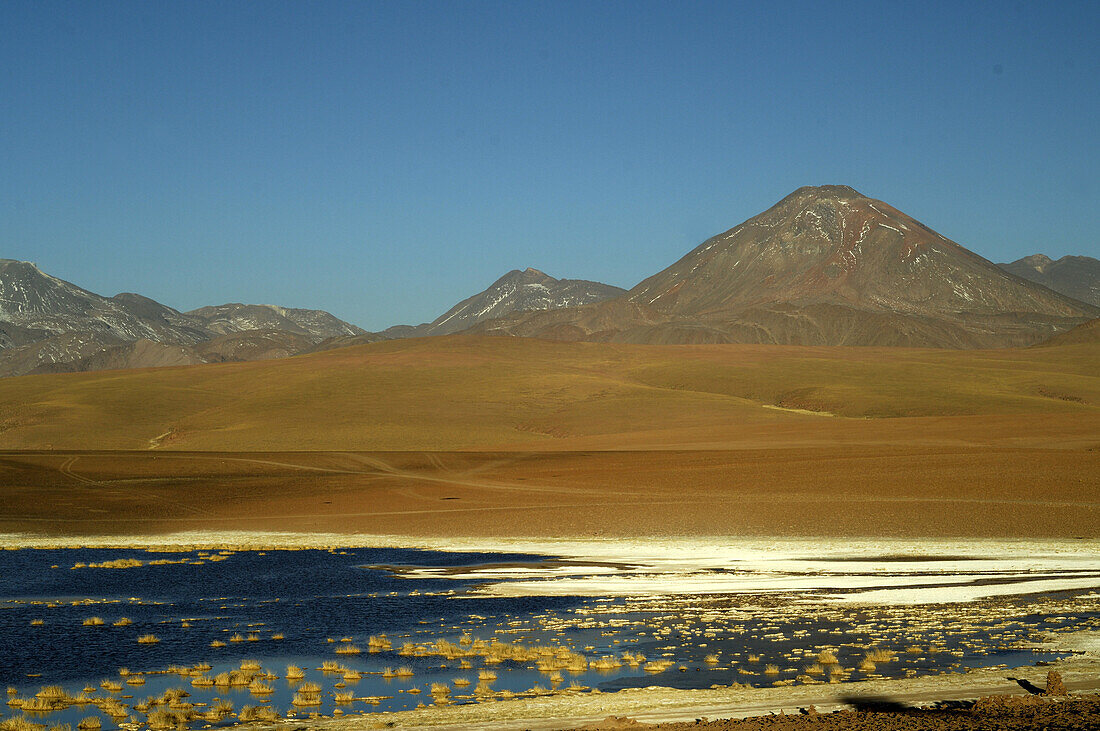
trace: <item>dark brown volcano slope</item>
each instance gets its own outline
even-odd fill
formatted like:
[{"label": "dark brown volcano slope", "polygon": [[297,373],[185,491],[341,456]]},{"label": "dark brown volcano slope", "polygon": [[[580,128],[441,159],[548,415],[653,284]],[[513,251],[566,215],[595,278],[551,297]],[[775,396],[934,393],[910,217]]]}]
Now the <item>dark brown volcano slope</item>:
[{"label": "dark brown volcano slope", "polygon": [[802,187],[765,212],[705,242],[671,266],[640,283],[622,298],[591,306],[483,323],[479,331],[516,335],[639,342],[745,342],[841,345],[898,345],[944,347],[991,347],[1033,344],[1100,314],[1099,309],[1016,277],[883,202],[868,198],[846,186]]}]

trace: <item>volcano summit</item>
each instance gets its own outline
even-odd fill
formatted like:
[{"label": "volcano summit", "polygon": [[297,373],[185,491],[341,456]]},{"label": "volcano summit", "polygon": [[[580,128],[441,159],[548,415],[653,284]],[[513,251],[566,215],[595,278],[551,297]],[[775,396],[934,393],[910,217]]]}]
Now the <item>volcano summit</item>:
[{"label": "volcano summit", "polygon": [[824,345],[893,345],[960,348],[1017,346],[1037,342],[1100,314],[1100,309],[1017,277],[885,203],[862,195],[848,186],[801,187],[768,210],[708,240],[669,267],[639,283],[624,296],[586,307],[532,314],[482,323],[480,331],[555,338],[639,342],[740,342]]}]

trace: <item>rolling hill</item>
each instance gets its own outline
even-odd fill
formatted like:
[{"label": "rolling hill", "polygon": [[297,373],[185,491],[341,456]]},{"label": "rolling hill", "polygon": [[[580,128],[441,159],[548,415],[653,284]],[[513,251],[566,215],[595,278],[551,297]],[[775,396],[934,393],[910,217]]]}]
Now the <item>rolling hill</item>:
[{"label": "rolling hill", "polygon": [[0,381],[0,449],[141,449],[149,447],[213,450],[360,449],[552,449],[600,445],[625,447],[643,442],[667,446],[720,440],[762,426],[797,425],[829,413],[850,420],[947,416],[1061,414],[1077,419],[1095,419],[1100,412],[1100,377],[1095,368],[1100,347],[1097,343],[1023,350],[968,351],[730,345],[706,346],[641,346],[458,336],[380,342],[285,359],[143,370],[32,376]]}]

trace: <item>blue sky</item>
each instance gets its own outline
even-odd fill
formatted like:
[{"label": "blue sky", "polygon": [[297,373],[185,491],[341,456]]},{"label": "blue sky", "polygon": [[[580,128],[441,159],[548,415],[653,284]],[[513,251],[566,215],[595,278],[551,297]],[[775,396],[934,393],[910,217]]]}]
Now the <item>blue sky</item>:
[{"label": "blue sky", "polygon": [[987,3],[481,2],[8,2],[0,13],[0,257],[33,260],[46,271],[102,294],[136,291],[181,309],[236,300],[325,309],[369,329],[428,320],[511,269],[532,266],[559,277],[590,278],[628,287],[666,266],[704,239],[763,210],[802,184],[844,183],[890,203],[985,257],[1001,262],[1036,252],[1100,256],[1095,218],[1100,108],[1100,3]]}]

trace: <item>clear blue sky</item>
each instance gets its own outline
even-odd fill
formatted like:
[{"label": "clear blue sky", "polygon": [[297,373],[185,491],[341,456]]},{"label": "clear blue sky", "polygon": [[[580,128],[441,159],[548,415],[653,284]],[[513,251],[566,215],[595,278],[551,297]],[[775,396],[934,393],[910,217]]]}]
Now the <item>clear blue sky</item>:
[{"label": "clear blue sky", "polygon": [[369,329],[429,320],[510,269],[533,266],[559,277],[596,279],[627,287],[666,266],[704,239],[756,214],[802,184],[844,183],[890,203],[986,257],[1000,262],[1036,252],[1100,256],[1095,220],[1100,188],[1100,2],[1017,3],[451,2],[5,2],[0,10],[0,257],[34,260],[46,271],[102,294],[136,291],[181,309],[236,300],[322,308]]}]

